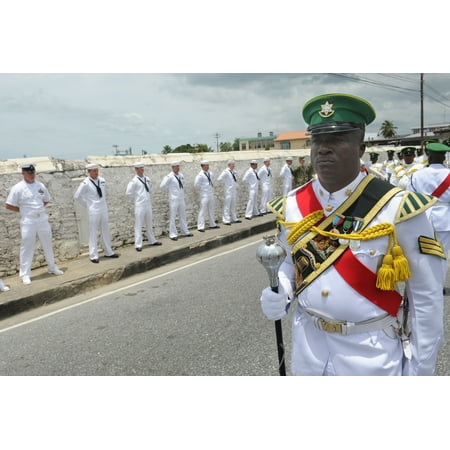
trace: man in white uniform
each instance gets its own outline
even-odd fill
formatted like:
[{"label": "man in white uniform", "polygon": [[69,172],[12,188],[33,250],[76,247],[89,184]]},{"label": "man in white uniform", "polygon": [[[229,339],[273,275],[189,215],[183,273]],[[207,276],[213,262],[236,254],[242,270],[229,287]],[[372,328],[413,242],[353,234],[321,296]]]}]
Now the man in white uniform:
[{"label": "man in white uniform", "polygon": [[257,216],[261,215],[258,210],[257,201],[257,197],[260,180],[259,176],[257,172],[257,161],[253,159],[250,163],[250,167],[244,174],[242,181],[248,185],[248,200],[245,213],[245,219],[250,220],[253,215]]},{"label": "man in white uniform", "polygon": [[110,236],[108,219],[108,210],[106,200],[106,182],[104,178],[99,176],[99,165],[92,163],[85,166],[89,175],[80,184],[74,195],[74,200],[87,209],[88,216],[89,238],[88,242],[89,248],[89,257],[91,262],[95,263],[99,263],[98,239],[98,232],[100,228],[103,245],[104,257],[109,258],[117,258],[120,256],[112,251]]},{"label": "man in white uniform", "polygon": [[214,200],[214,181],[212,172],[209,171],[209,161],[204,160],[200,162],[201,168],[194,181],[194,186],[199,192],[199,197],[200,207],[197,222],[197,227],[198,231],[203,232],[205,231],[205,215],[208,214],[209,218],[209,228],[212,229],[221,228],[215,223]]},{"label": "man in white uniform", "polygon": [[[311,134],[311,160],[318,178],[269,203],[277,215],[280,228],[279,240],[288,254],[279,271],[279,294],[268,288],[262,292],[261,303],[264,314],[271,320],[278,320],[285,316],[290,305],[296,301],[292,331],[292,373],[296,375],[430,375],[434,373],[438,352],[443,340],[442,246],[434,237],[434,230],[424,211],[437,200],[433,197],[401,190],[373,176],[360,172],[360,158],[364,151],[364,127],[375,119],[375,111],[369,103],[357,97],[343,94],[329,94],[317,97],[306,103],[303,109],[303,117]],[[397,283],[405,281],[410,317],[410,327],[401,318],[403,296]]]},{"label": "man in white uniform", "polygon": [[144,174],[145,168],[144,163],[140,162],[133,164],[136,174],[134,178],[127,184],[126,195],[134,200],[135,208],[135,227],[134,231],[135,237],[135,247],[138,252],[142,251],[143,239],[142,234],[142,228],[145,224],[150,245],[155,246],[163,245],[155,238],[153,230],[152,215],[152,205],[151,200],[152,184],[149,178]]},{"label": "man in white uniform", "polygon": [[395,168],[393,173],[390,179],[390,183],[403,189],[406,189],[409,179],[413,173],[423,169],[424,165],[420,163],[416,163],[414,160],[416,148],[414,147],[406,147],[402,149],[403,163]]},{"label": "man in white uniform", "polygon": [[177,228],[175,223],[177,215],[179,215],[180,225],[183,238],[184,236],[194,236],[189,232],[187,224],[184,196],[184,177],[180,170],[180,164],[177,160],[171,163],[172,171],[164,177],[160,184],[160,188],[169,194],[169,206],[170,210],[169,215],[169,235],[170,239],[176,241],[178,238]]},{"label": "man in white uniform", "polygon": [[22,172],[23,180],[12,187],[6,201],[6,209],[21,213],[20,214],[21,244],[20,249],[20,269],[19,274],[24,284],[31,284],[31,269],[32,261],[35,249],[36,237],[38,237],[43,249],[48,268],[48,272],[55,275],[61,275],[64,273],[56,266],[52,245],[52,233],[45,207],[50,200],[50,195],[46,187],[40,182],[36,180],[35,164],[26,164],[21,166]]},{"label": "man in white uniform", "polygon": [[261,192],[260,209],[260,214],[266,214],[270,211],[267,208],[267,204],[270,199],[271,201],[272,195],[272,172],[270,167],[271,163],[270,158],[264,158],[263,165],[258,171],[258,175],[260,179]]},{"label": "man in white uniform", "polygon": [[237,176],[237,172],[235,169],[235,161],[230,159],[227,163],[227,168],[222,171],[217,180],[224,185],[225,196],[224,203],[222,220],[225,225],[231,225],[231,223],[242,223],[237,217],[236,210]]},{"label": "man in white uniform", "polygon": [[292,157],[288,157],[285,159],[286,163],[283,166],[280,172],[280,177],[282,178],[283,186],[283,195],[286,195],[292,188],[293,171],[292,167],[293,159]]},{"label": "man in white uniform", "polygon": [[[450,170],[444,166],[446,152],[450,151],[450,147],[440,143],[430,143],[426,145],[426,152],[428,156],[429,166],[417,172],[412,174],[407,185],[407,189],[412,191],[432,195],[439,200],[430,208],[426,212],[436,232],[437,237],[444,247],[444,251],[447,258],[450,254]],[[444,280],[446,273],[447,265],[444,262],[443,266]]]}]

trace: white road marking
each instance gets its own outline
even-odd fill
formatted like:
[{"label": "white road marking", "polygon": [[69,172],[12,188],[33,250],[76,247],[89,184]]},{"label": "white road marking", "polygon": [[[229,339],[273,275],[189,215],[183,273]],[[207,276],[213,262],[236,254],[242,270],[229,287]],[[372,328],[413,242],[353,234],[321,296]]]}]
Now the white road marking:
[{"label": "white road marking", "polygon": [[48,313],[42,315],[8,327],[0,330],[0,334],[28,324],[41,320],[66,311],[83,305],[120,292],[163,277],[189,268],[210,260],[232,253],[253,245],[261,240],[250,242],[234,249],[230,250],[205,258],[193,263],[183,266],[153,277],[131,284],[85,300],[69,306],[61,308],[55,311]]}]

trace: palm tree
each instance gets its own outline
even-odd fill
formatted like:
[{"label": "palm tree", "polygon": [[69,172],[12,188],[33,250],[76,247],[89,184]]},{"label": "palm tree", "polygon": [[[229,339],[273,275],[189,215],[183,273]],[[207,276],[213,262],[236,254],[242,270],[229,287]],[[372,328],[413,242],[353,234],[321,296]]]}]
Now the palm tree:
[{"label": "palm tree", "polygon": [[385,120],[382,124],[378,133],[380,135],[384,137],[385,138],[392,138],[396,136],[397,134],[396,129],[397,131],[397,127],[395,126],[394,125],[392,121]]}]

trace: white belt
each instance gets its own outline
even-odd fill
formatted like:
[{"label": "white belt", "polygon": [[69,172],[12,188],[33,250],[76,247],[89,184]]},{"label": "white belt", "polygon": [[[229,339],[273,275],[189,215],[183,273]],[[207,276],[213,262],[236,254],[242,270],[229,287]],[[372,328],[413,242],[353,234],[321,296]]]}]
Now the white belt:
[{"label": "white belt", "polygon": [[307,310],[305,308],[301,308],[302,311],[315,327],[328,333],[337,333],[342,335],[346,335],[367,332],[385,329],[397,323],[397,318],[387,314],[364,321],[358,322],[334,321]]}]

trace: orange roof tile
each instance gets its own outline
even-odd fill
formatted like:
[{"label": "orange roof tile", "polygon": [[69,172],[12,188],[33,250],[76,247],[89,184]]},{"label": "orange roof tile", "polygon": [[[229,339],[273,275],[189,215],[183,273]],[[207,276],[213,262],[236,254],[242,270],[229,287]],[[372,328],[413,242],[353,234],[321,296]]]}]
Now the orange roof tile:
[{"label": "orange roof tile", "polygon": [[306,139],[310,138],[306,131],[294,131],[296,132],[291,132],[281,133],[273,140],[275,141],[283,141],[301,139]]}]

